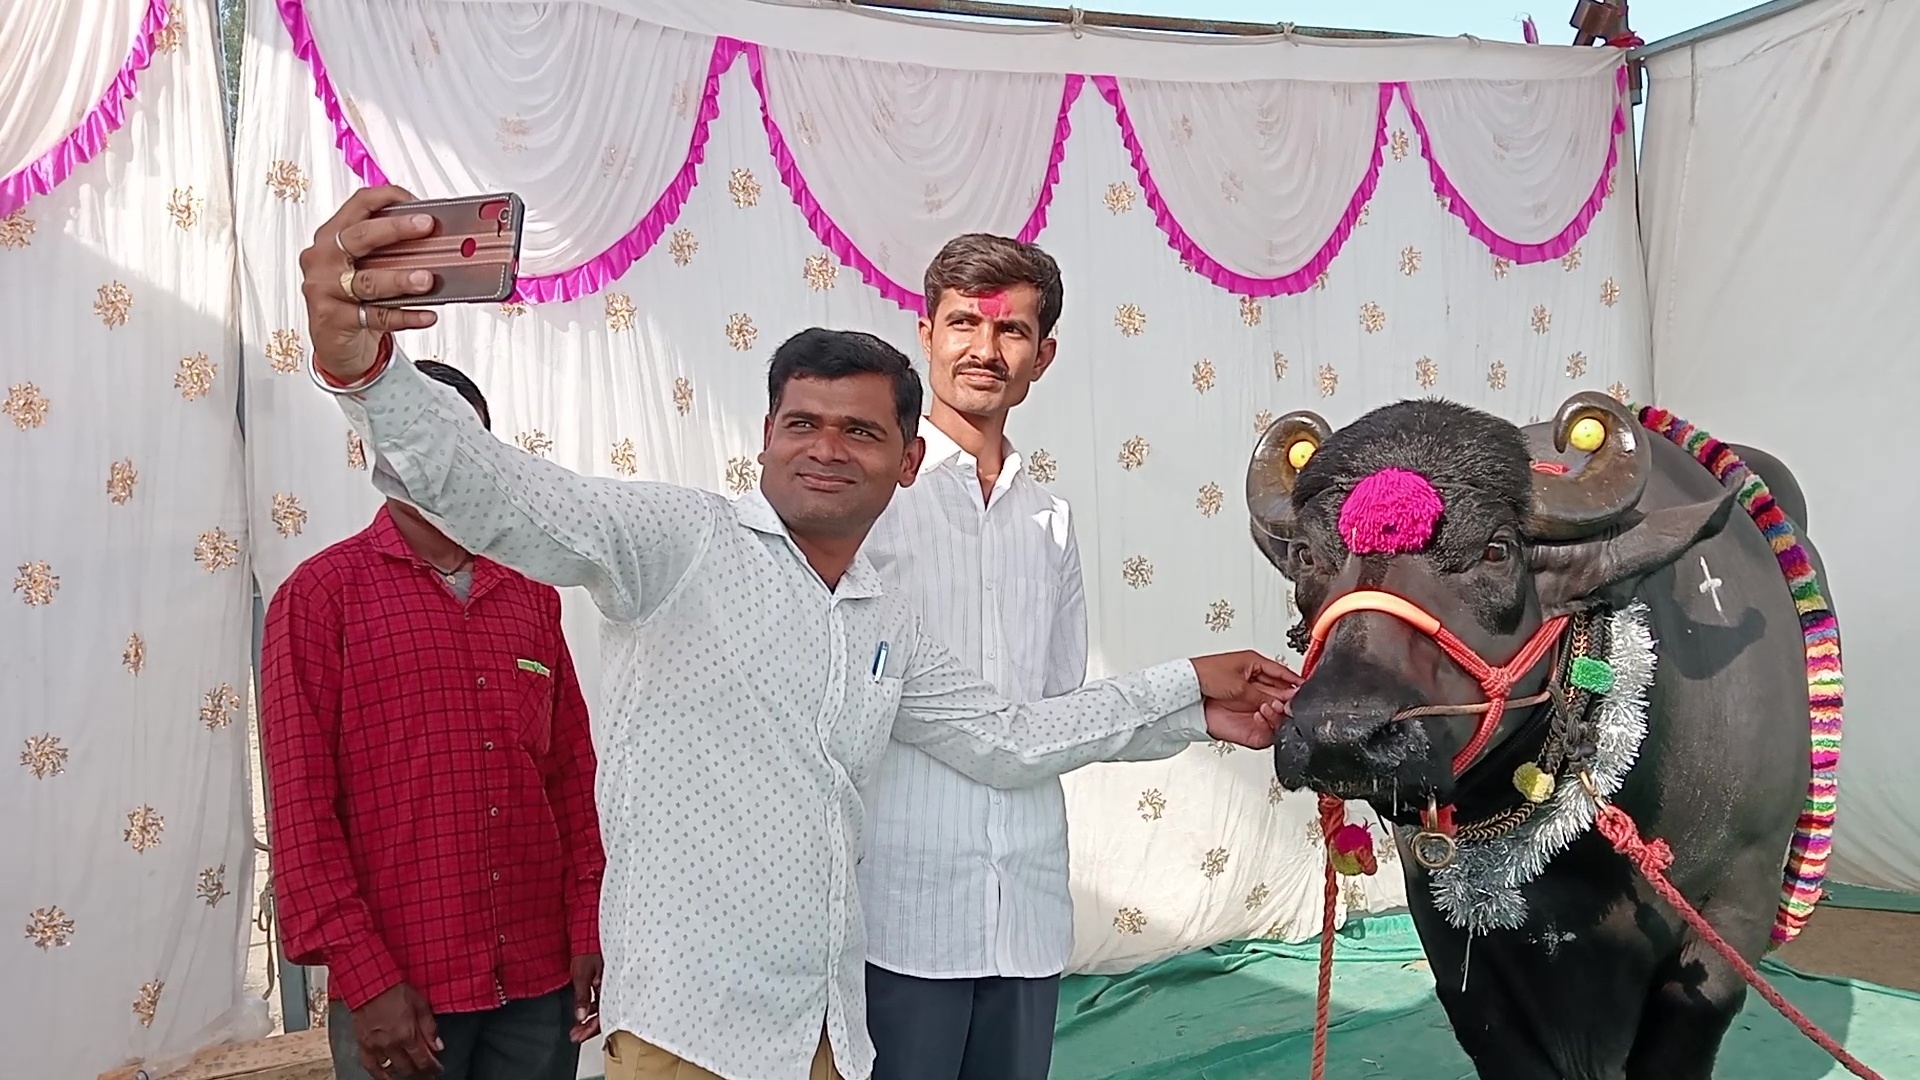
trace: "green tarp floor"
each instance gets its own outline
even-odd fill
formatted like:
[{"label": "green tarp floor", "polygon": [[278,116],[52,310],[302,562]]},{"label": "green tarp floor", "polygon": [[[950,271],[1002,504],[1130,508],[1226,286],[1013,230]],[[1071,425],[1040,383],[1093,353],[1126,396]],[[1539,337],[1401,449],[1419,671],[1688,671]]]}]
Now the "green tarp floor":
[{"label": "green tarp floor", "polygon": [[[1164,961],[1118,977],[1074,976],[1064,980],[1052,1080],[1308,1080],[1310,1065],[1318,943],[1233,942]],[[1403,913],[1354,923],[1337,937],[1327,1080],[1474,1080],[1469,1061],[1454,1041],[1409,920]],[[1763,973],[1789,1000],[1886,1080],[1920,1079],[1920,995],[1868,984],[1808,975],[1769,961]],[[1849,1075],[1753,993],[1724,1045],[1716,1075],[1725,1080],[1842,1080]]]},{"label": "green tarp floor", "polygon": [[1829,883],[1824,888],[1821,904],[1825,906],[1914,914],[1920,913],[1920,894],[1906,893],[1844,883]]}]

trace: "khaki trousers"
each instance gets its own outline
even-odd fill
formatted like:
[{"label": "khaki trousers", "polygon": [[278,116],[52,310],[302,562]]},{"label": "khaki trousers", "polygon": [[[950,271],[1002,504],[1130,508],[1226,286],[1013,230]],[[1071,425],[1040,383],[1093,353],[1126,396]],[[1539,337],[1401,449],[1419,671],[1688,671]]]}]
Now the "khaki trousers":
[{"label": "khaki trousers", "polygon": [[[605,1080],[727,1080],[722,1077],[641,1040],[627,1031],[616,1031],[604,1042]],[[809,1080],[843,1080],[834,1065],[829,1045],[824,1033],[809,1071]]]}]

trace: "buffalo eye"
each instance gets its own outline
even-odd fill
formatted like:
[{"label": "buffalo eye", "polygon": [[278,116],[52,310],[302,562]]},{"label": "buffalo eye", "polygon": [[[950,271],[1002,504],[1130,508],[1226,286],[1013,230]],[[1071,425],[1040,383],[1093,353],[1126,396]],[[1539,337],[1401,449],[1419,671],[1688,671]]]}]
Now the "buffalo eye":
[{"label": "buffalo eye", "polygon": [[1516,552],[1515,546],[1511,540],[1501,537],[1496,537],[1488,542],[1483,553],[1483,561],[1492,564],[1504,564],[1511,560]]},{"label": "buffalo eye", "polygon": [[1315,557],[1308,542],[1295,540],[1292,544],[1289,556],[1295,567],[1302,571],[1312,571],[1315,566]]}]

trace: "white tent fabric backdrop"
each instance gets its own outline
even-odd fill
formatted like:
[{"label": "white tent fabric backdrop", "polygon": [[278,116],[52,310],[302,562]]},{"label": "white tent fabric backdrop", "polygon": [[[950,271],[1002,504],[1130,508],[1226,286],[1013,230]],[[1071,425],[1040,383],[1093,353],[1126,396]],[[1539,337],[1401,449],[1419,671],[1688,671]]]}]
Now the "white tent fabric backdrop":
[{"label": "white tent fabric backdrop", "polygon": [[212,3],[13,5],[0,20],[11,32],[29,9],[47,14],[37,32],[0,37],[0,72],[28,71],[35,52],[68,70],[15,95],[0,123],[6,202],[0,209],[0,315],[10,330],[0,361],[0,472],[8,498],[0,518],[0,648],[0,735],[10,749],[0,788],[0,918],[0,1055],[6,1076],[80,1080],[134,1058],[162,1063],[219,1038],[265,1035],[266,1006],[243,995],[253,861],[246,732],[251,610],[243,461],[235,408],[239,379],[232,228]]},{"label": "white tent fabric backdrop", "polygon": [[1920,192],[1910,180],[1920,132],[1886,120],[1920,109],[1920,73],[1901,44],[1920,31],[1920,7],[1881,0],[1821,0],[1734,32],[1652,58],[1642,168],[1659,403],[1719,437],[1765,448],[1793,468],[1809,500],[1809,534],[1823,556],[1843,637],[1847,703],[1832,872],[1834,879],[1920,893],[1920,785],[1920,747],[1905,698],[1906,642],[1920,581],[1907,567],[1920,517],[1911,473],[1914,454],[1887,446],[1913,427],[1909,409],[1920,390],[1903,316],[1920,284],[1911,238],[1920,226]]},{"label": "white tent fabric backdrop", "polygon": [[[1060,361],[1017,416],[1013,435],[1039,476],[1079,508],[1096,676],[1182,655],[1239,647],[1281,650],[1292,613],[1284,585],[1248,543],[1240,490],[1256,431],[1275,414],[1309,405],[1337,423],[1397,398],[1439,393],[1526,423],[1579,389],[1638,390],[1650,380],[1633,186],[1609,179],[1621,147],[1618,53],[1455,42],[1360,48],[1274,39],[1254,44],[971,28],[734,0],[637,5],[286,0],[252,6],[237,165],[255,567],[270,592],[304,556],[366,524],[377,499],[338,407],[308,383],[295,254],[363,175],[390,176],[423,197],[512,188],[527,197],[524,303],[451,310],[407,347],[468,369],[491,398],[496,432],[574,469],[740,491],[755,482],[766,356],[786,336],[812,324],[872,330],[914,355],[920,268],[941,242],[972,227],[1033,236],[1060,260],[1068,283]],[[1317,933],[1321,858],[1312,796],[1279,793],[1266,755],[1203,746],[1167,762],[1090,767],[1068,778],[1077,920],[1076,970],[1111,972],[1236,936]],[[1342,909],[1398,907],[1405,895],[1393,866],[1345,891]],[[569,626],[590,698],[597,678],[596,617],[570,596]],[[880,63],[879,57],[992,63],[997,72]]]}]

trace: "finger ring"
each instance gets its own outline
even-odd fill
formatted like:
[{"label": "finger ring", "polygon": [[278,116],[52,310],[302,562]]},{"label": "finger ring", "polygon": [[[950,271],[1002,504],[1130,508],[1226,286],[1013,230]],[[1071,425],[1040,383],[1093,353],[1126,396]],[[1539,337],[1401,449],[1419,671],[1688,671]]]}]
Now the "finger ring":
[{"label": "finger ring", "polygon": [[341,274],[339,281],[343,292],[351,299],[360,300],[355,291],[356,270],[348,269]]},{"label": "finger ring", "polygon": [[358,307],[358,324],[361,330],[369,330],[368,310],[366,304],[360,304]]},{"label": "finger ring", "polygon": [[379,1066],[383,1069],[390,1068],[393,1064],[393,1060],[389,1058],[381,1061]]},{"label": "finger ring", "polygon": [[334,235],[335,244],[347,259],[350,265],[354,262],[355,256],[345,247],[343,238],[344,230],[338,230]]}]

